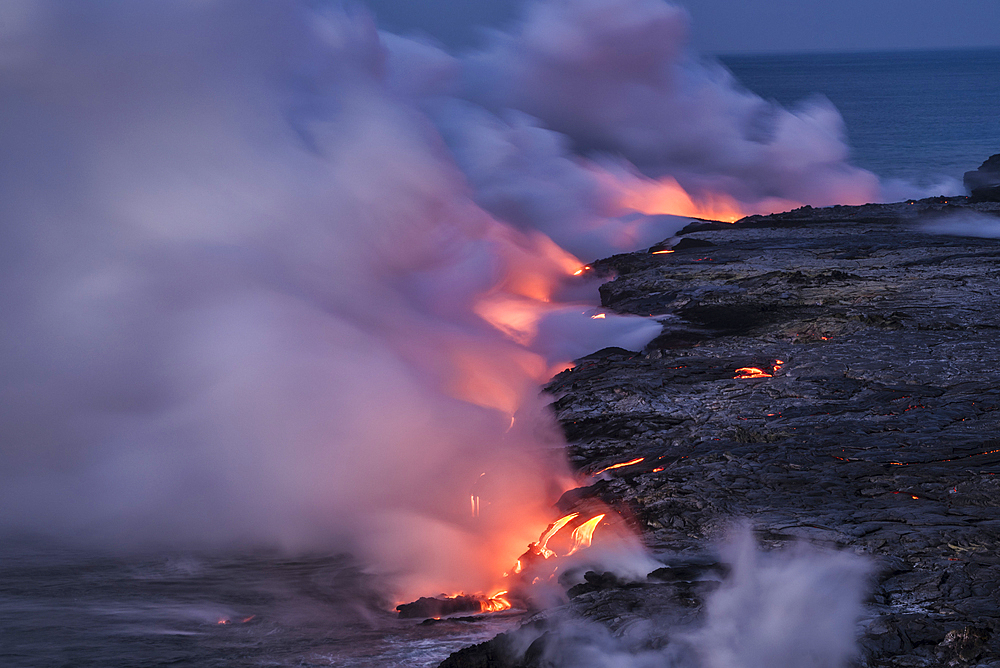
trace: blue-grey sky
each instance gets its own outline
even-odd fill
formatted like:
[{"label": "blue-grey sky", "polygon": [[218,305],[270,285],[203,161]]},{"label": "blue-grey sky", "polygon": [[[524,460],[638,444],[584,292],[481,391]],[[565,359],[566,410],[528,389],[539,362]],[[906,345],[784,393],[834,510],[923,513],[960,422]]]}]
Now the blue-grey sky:
[{"label": "blue-grey sky", "polygon": [[[834,2],[812,3],[801,0],[684,0],[681,4],[687,7],[693,17],[692,40],[696,49],[705,53],[789,52],[814,51],[862,51],[983,47],[1000,47],[1000,0],[838,0]],[[523,0],[365,0],[376,12],[382,25],[388,29],[404,31],[419,29],[452,46],[465,46],[475,42],[477,25],[502,25],[513,20]]]}]

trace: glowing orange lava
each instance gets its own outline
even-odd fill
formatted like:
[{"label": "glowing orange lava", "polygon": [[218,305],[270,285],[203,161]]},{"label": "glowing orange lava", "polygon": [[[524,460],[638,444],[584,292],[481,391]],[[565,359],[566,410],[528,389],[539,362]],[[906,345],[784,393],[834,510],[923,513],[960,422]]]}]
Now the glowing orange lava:
[{"label": "glowing orange lava", "polygon": [[533,545],[541,556],[547,559],[556,556],[556,553],[547,547],[549,540],[561,529],[574,519],[579,516],[579,513],[573,513],[560,518],[552,523],[541,535],[538,542]]},{"label": "glowing orange lava", "polygon": [[734,379],[770,378],[774,375],[778,373],[784,364],[784,360],[775,360],[770,373],[758,367],[744,367],[736,369]]},{"label": "glowing orange lava", "polygon": [[734,378],[737,379],[762,378],[769,378],[773,375],[757,367],[743,367],[736,369]]},{"label": "glowing orange lava", "polygon": [[659,250],[657,251],[653,251],[652,254],[668,254],[676,252],[673,250]]},{"label": "glowing orange lava", "polygon": [[757,367],[745,367],[736,369],[734,379],[770,378],[773,374],[768,373]]},{"label": "glowing orange lava", "polygon": [[573,532],[571,537],[573,544],[567,555],[572,555],[580,549],[590,547],[592,543],[593,534],[601,520],[605,517],[604,513],[591,519],[577,527]]},{"label": "glowing orange lava", "polygon": [[[481,594],[470,595],[462,593],[443,594],[433,599],[423,599],[414,603],[400,602],[395,608],[404,616],[404,609],[419,605],[425,601],[444,603],[458,603],[457,607],[445,612],[449,615],[469,611],[465,606],[471,603],[483,613],[496,613],[531,604],[530,588],[542,582],[555,580],[561,565],[560,558],[567,557],[592,546],[596,530],[607,517],[607,513],[600,513],[579,524],[580,512],[572,512],[553,521],[542,532],[537,542],[531,543],[509,572],[503,574],[507,588],[489,595]],[[553,549],[548,545],[558,534],[559,538]],[[220,620],[219,624],[228,624],[230,620]],[[433,606],[424,614],[434,612]],[[243,621],[249,621],[252,616]]]},{"label": "glowing orange lava", "polygon": [[494,594],[481,602],[481,611],[492,613],[511,609],[513,604],[506,598],[508,591],[502,591]]},{"label": "glowing orange lava", "polygon": [[634,465],[639,463],[645,460],[644,457],[640,457],[629,461],[616,464],[606,467],[597,471],[591,474],[595,476],[607,471],[621,468]]},{"label": "glowing orange lava", "polygon": [[[539,555],[545,560],[560,556],[556,552],[548,547],[549,541],[566,526],[579,517],[579,513],[575,512],[560,518],[551,524],[541,535],[538,542],[531,544],[527,553],[521,557],[523,558],[531,554]],[[573,529],[570,538],[570,545],[564,556],[569,556],[580,550],[591,546],[594,533],[601,521],[606,517],[606,513],[602,513],[580,524]],[[522,561],[519,559],[514,569],[514,573],[520,573],[522,569]]]}]

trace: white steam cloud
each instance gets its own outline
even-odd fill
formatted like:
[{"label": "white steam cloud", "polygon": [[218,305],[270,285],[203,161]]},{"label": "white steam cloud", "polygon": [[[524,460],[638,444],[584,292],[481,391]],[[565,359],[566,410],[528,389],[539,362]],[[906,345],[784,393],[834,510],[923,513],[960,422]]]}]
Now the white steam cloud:
[{"label": "white steam cloud", "polygon": [[[455,58],[431,45],[388,35],[390,75],[395,89],[420,103],[434,120],[475,191],[476,201],[496,216],[519,227],[542,230],[564,248],[583,257],[655,243],[683,227],[685,221],[628,217],[633,207],[623,193],[655,185],[659,179],[681,187],[699,204],[725,199],[735,216],[788,209],[801,205],[858,204],[882,199],[878,177],[849,164],[842,117],[825,98],[815,98],[790,111],[743,89],[721,65],[697,58],[687,47],[689,17],[683,9],[659,0],[539,0],[528,4],[523,21],[509,33],[493,31],[486,48]],[[642,211],[691,215],[690,211]]]},{"label": "white steam cloud", "polygon": [[[384,49],[369,18],[337,10],[321,15],[293,2],[218,2],[67,4],[52,2],[27,6],[3,45],[0,201],[4,207],[0,337],[3,402],[0,406],[0,528],[76,537],[104,543],[265,541],[300,546],[339,544],[369,554],[384,571],[418,570],[438,587],[485,587],[481,573],[500,573],[535,534],[562,476],[561,439],[537,392],[548,362],[531,348],[539,327],[564,333],[536,344],[546,357],[565,361],[582,350],[564,325],[566,307],[533,324],[546,307],[547,292],[579,263],[539,234],[517,232],[475,206],[433,128],[418,111],[394,98],[384,82]],[[659,327],[637,318],[592,322],[580,306],[575,317],[588,325],[584,346],[644,345]],[[515,342],[478,314],[507,300],[526,312]],[[470,491],[478,483],[486,500],[480,517],[470,517]]]},{"label": "white steam cloud", "polygon": [[723,192],[750,204],[773,197],[822,205],[876,197],[878,183],[873,174],[848,166],[842,119],[829,102],[818,100],[792,112],[739,88],[725,68],[698,60],[687,51],[688,16],[682,8],[656,0],[554,0],[531,4],[526,21],[515,35],[497,35],[489,49],[470,58],[467,79],[472,97],[491,108],[517,108],[539,119],[550,129],[567,134],[578,148],[621,155],[649,176],[671,175],[696,192]]},{"label": "white steam cloud", "polygon": [[775,666],[811,666],[817,668],[836,668],[846,665],[856,652],[856,642],[870,570],[869,562],[851,552],[821,552],[805,544],[783,552],[760,553],[748,529],[731,538],[723,556],[733,567],[730,578],[707,600],[705,625],[693,639],[706,668],[767,668]]},{"label": "white steam cloud", "polygon": [[[827,104],[789,113],[737,89],[722,70],[700,64],[684,53],[685,15],[655,0],[550,0],[534,3],[518,33],[497,36],[489,49],[461,59],[412,40],[379,34],[369,15],[290,0],[72,3],[6,2],[0,9],[0,309],[0,528],[111,544],[273,542],[294,546],[335,545],[361,552],[381,571],[423,576],[409,591],[485,588],[547,521],[547,505],[563,487],[561,436],[537,389],[554,364],[610,344],[639,349],[659,331],[655,322],[611,316],[595,321],[587,305],[558,304],[559,286],[579,263],[568,251],[592,256],[665,238],[679,226],[678,219],[640,216],[621,204],[620,174],[639,181],[670,175],[699,197],[708,188],[747,204],[787,197],[818,204],[874,196],[874,177],[846,165],[839,117]],[[470,495],[484,498],[479,518],[470,513]]]},{"label": "white steam cloud", "polygon": [[925,232],[933,234],[986,238],[1000,238],[1000,216],[968,211],[964,211],[940,216],[922,225],[920,229]]},{"label": "white steam cloud", "polygon": [[[543,638],[540,664],[554,667],[619,668],[765,668],[786,667],[843,668],[855,657],[864,597],[869,586],[870,562],[852,553],[822,551],[803,545],[767,554],[758,549],[749,530],[735,532],[723,548],[723,558],[732,570],[717,589],[707,596],[703,616],[692,623],[665,612],[663,618],[636,620],[622,625],[612,634],[605,626],[580,620],[552,618]],[[523,637],[513,636],[523,652],[538,635],[524,628]]]}]

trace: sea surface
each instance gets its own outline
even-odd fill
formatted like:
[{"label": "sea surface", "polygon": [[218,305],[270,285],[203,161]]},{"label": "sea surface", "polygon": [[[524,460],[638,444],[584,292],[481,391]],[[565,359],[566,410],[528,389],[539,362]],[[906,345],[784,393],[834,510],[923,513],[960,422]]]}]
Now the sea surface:
[{"label": "sea surface", "polygon": [[791,108],[815,95],[824,95],[838,108],[845,121],[852,162],[887,179],[901,179],[927,188],[949,180],[960,183],[965,171],[974,170],[991,155],[1000,153],[1000,50],[981,50],[789,55],[732,55],[719,58],[750,91]]},{"label": "sea surface", "polygon": [[21,543],[0,547],[0,667],[69,668],[318,666],[411,668],[436,665],[456,649],[486,640],[517,625],[517,614],[499,614],[475,619],[446,620],[431,624],[397,619],[390,602],[381,596],[376,583],[344,555],[289,556],[267,551],[250,551],[234,554],[169,553],[116,556]]},{"label": "sea surface", "polygon": [[[516,615],[499,616],[477,621],[449,621],[428,625],[396,618],[376,583],[346,556],[331,554],[296,557],[257,550],[226,554],[182,553],[113,556],[33,544],[0,544],[0,668],[175,666],[433,666],[455,649],[492,637],[516,624]],[[725,56],[722,60],[750,90],[791,107],[815,94],[826,95],[843,113],[855,163],[885,177],[930,187],[943,181],[960,182],[963,172],[975,168],[990,155],[1000,152],[1000,50],[914,53]]]}]

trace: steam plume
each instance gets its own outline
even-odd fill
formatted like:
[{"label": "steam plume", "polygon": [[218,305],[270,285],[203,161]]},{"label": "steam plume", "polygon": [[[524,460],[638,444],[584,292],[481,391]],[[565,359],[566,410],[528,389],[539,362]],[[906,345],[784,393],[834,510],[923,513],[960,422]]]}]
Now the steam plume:
[{"label": "steam plume", "polygon": [[881,199],[879,178],[849,164],[843,120],[826,98],[812,98],[791,111],[744,90],[720,64],[697,58],[688,48],[688,14],[681,8],[659,0],[537,0],[527,4],[523,20],[509,32],[493,31],[486,47],[456,58],[429,44],[392,36],[388,41],[394,86],[424,104],[475,190],[476,201],[493,214],[521,228],[540,229],[565,248],[584,257],[651,244],[681,228],[686,221],[628,216],[634,210],[733,219],[746,214],[784,210],[800,205],[858,204]]},{"label": "steam plume", "polygon": [[[0,200],[5,222],[0,240],[0,439],[0,528],[110,544],[272,542],[299,547],[331,544],[360,551],[380,570],[424,576],[409,589],[485,588],[546,522],[546,504],[562,489],[561,437],[536,390],[556,363],[610,344],[639,348],[659,331],[657,324],[630,318],[589,319],[586,306],[556,303],[560,284],[580,263],[570,252],[591,256],[668,237],[682,221],[638,214],[622,202],[623,185],[671,177],[703,200],[710,189],[747,206],[784,198],[820,203],[868,197],[874,178],[846,165],[839,118],[827,104],[789,113],[737,89],[727,75],[684,54],[684,13],[655,0],[549,0],[533,4],[522,27],[478,53],[458,59],[430,45],[382,34],[367,14],[288,0],[73,3],[7,2],[0,11]],[[470,493],[487,500],[480,518],[468,513]]]},{"label": "steam plume", "polygon": [[945,235],[990,238],[1000,238],[1000,217],[985,213],[967,212],[969,211],[944,215],[929,221],[921,226],[921,230],[928,233]]},{"label": "steam plume", "polygon": [[[382,570],[416,570],[439,587],[480,587],[533,537],[564,471],[556,446],[562,441],[536,389],[548,372],[547,358],[531,349],[553,289],[580,263],[542,235],[509,229],[476,206],[433,128],[419,111],[395,98],[385,85],[385,52],[370,17],[336,9],[320,15],[297,2],[217,2],[70,4],[51,2],[5,7],[0,137],[4,158],[0,194],[5,216],[0,288],[3,402],[0,406],[0,527],[115,544],[275,542],[297,547],[336,544],[367,553]],[[480,315],[488,303],[517,302],[530,316],[524,339],[514,341]],[[640,348],[659,328],[626,318],[587,341],[587,347],[626,342]],[[550,339],[536,349],[565,362],[580,344]],[[469,494],[477,483],[485,500],[481,518],[469,517]]]}]

